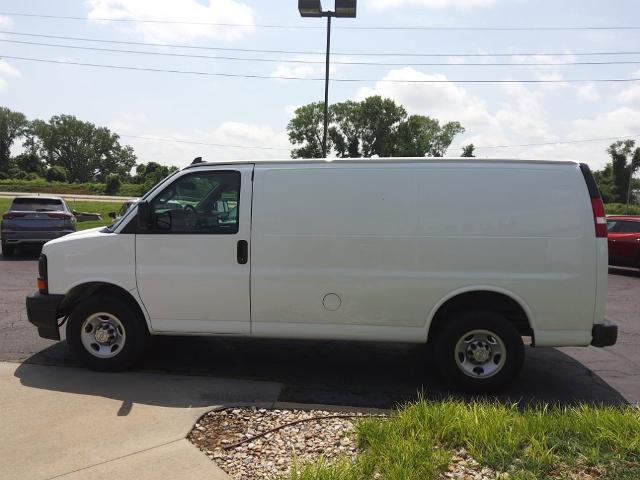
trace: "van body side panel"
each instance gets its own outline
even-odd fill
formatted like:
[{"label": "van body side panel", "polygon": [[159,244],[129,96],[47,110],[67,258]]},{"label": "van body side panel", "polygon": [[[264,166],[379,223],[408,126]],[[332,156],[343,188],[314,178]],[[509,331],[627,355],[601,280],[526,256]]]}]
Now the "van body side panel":
[{"label": "van body side panel", "polygon": [[574,332],[572,344],[584,344],[594,319],[596,281],[595,242],[590,202],[581,172],[575,164],[503,164],[478,161],[477,165],[446,163],[372,163],[368,164],[256,165],[255,174],[252,235],[252,334],[259,336],[425,341],[431,309],[451,292],[473,285],[485,285],[512,292],[527,303],[534,331],[545,331],[545,344],[554,344],[552,331],[558,331],[558,344],[564,344]]}]

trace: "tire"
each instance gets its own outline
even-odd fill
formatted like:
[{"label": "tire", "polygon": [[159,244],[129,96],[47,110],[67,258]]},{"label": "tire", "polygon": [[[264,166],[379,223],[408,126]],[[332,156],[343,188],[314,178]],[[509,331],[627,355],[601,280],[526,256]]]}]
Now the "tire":
[{"label": "tire", "polygon": [[524,361],[524,347],[521,336],[508,319],[499,313],[483,310],[469,310],[453,315],[440,330],[435,348],[436,360],[443,379],[455,389],[469,393],[484,393],[497,391],[511,383],[521,369]]},{"label": "tire", "polygon": [[86,299],[75,307],[68,319],[66,329],[66,336],[69,347],[82,364],[91,369],[101,371],[121,371],[131,368],[142,357],[148,336],[148,332],[144,320],[136,310],[126,301],[115,296],[98,294]]},{"label": "tire", "polygon": [[15,246],[13,245],[8,245],[7,243],[3,242],[2,243],[2,255],[6,257],[14,256],[15,252]]}]

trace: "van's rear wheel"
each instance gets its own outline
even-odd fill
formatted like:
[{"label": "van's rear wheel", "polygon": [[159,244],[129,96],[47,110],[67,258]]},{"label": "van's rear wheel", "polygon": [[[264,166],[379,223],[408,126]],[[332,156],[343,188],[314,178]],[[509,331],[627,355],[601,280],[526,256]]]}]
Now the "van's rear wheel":
[{"label": "van's rear wheel", "polygon": [[524,347],[521,336],[513,325],[502,315],[490,311],[477,310],[462,312],[451,317],[442,328],[439,333],[436,346],[436,357],[443,378],[455,388],[464,391],[475,393],[494,391],[504,387],[512,381],[521,369],[524,359]]},{"label": "van's rear wheel", "polygon": [[67,340],[70,348],[83,364],[92,369],[103,371],[118,371],[130,368],[142,355],[148,334],[144,321],[136,310],[131,307],[127,302],[114,296],[104,295],[96,295],[88,298],[74,308],[67,322],[66,332]]}]

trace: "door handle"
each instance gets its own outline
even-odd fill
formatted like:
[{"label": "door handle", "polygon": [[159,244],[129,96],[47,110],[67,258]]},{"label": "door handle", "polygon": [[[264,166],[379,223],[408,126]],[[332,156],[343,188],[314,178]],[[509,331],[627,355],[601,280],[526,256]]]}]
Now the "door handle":
[{"label": "door handle", "polygon": [[237,260],[238,264],[246,264],[248,260],[248,242],[245,240],[239,240],[237,243]]}]

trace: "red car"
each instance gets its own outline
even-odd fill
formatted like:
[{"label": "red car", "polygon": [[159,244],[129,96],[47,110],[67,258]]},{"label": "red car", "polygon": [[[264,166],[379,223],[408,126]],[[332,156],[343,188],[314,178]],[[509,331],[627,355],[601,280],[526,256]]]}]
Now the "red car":
[{"label": "red car", "polygon": [[608,239],[609,259],[609,265],[640,268],[640,216],[617,216],[607,216]]}]

